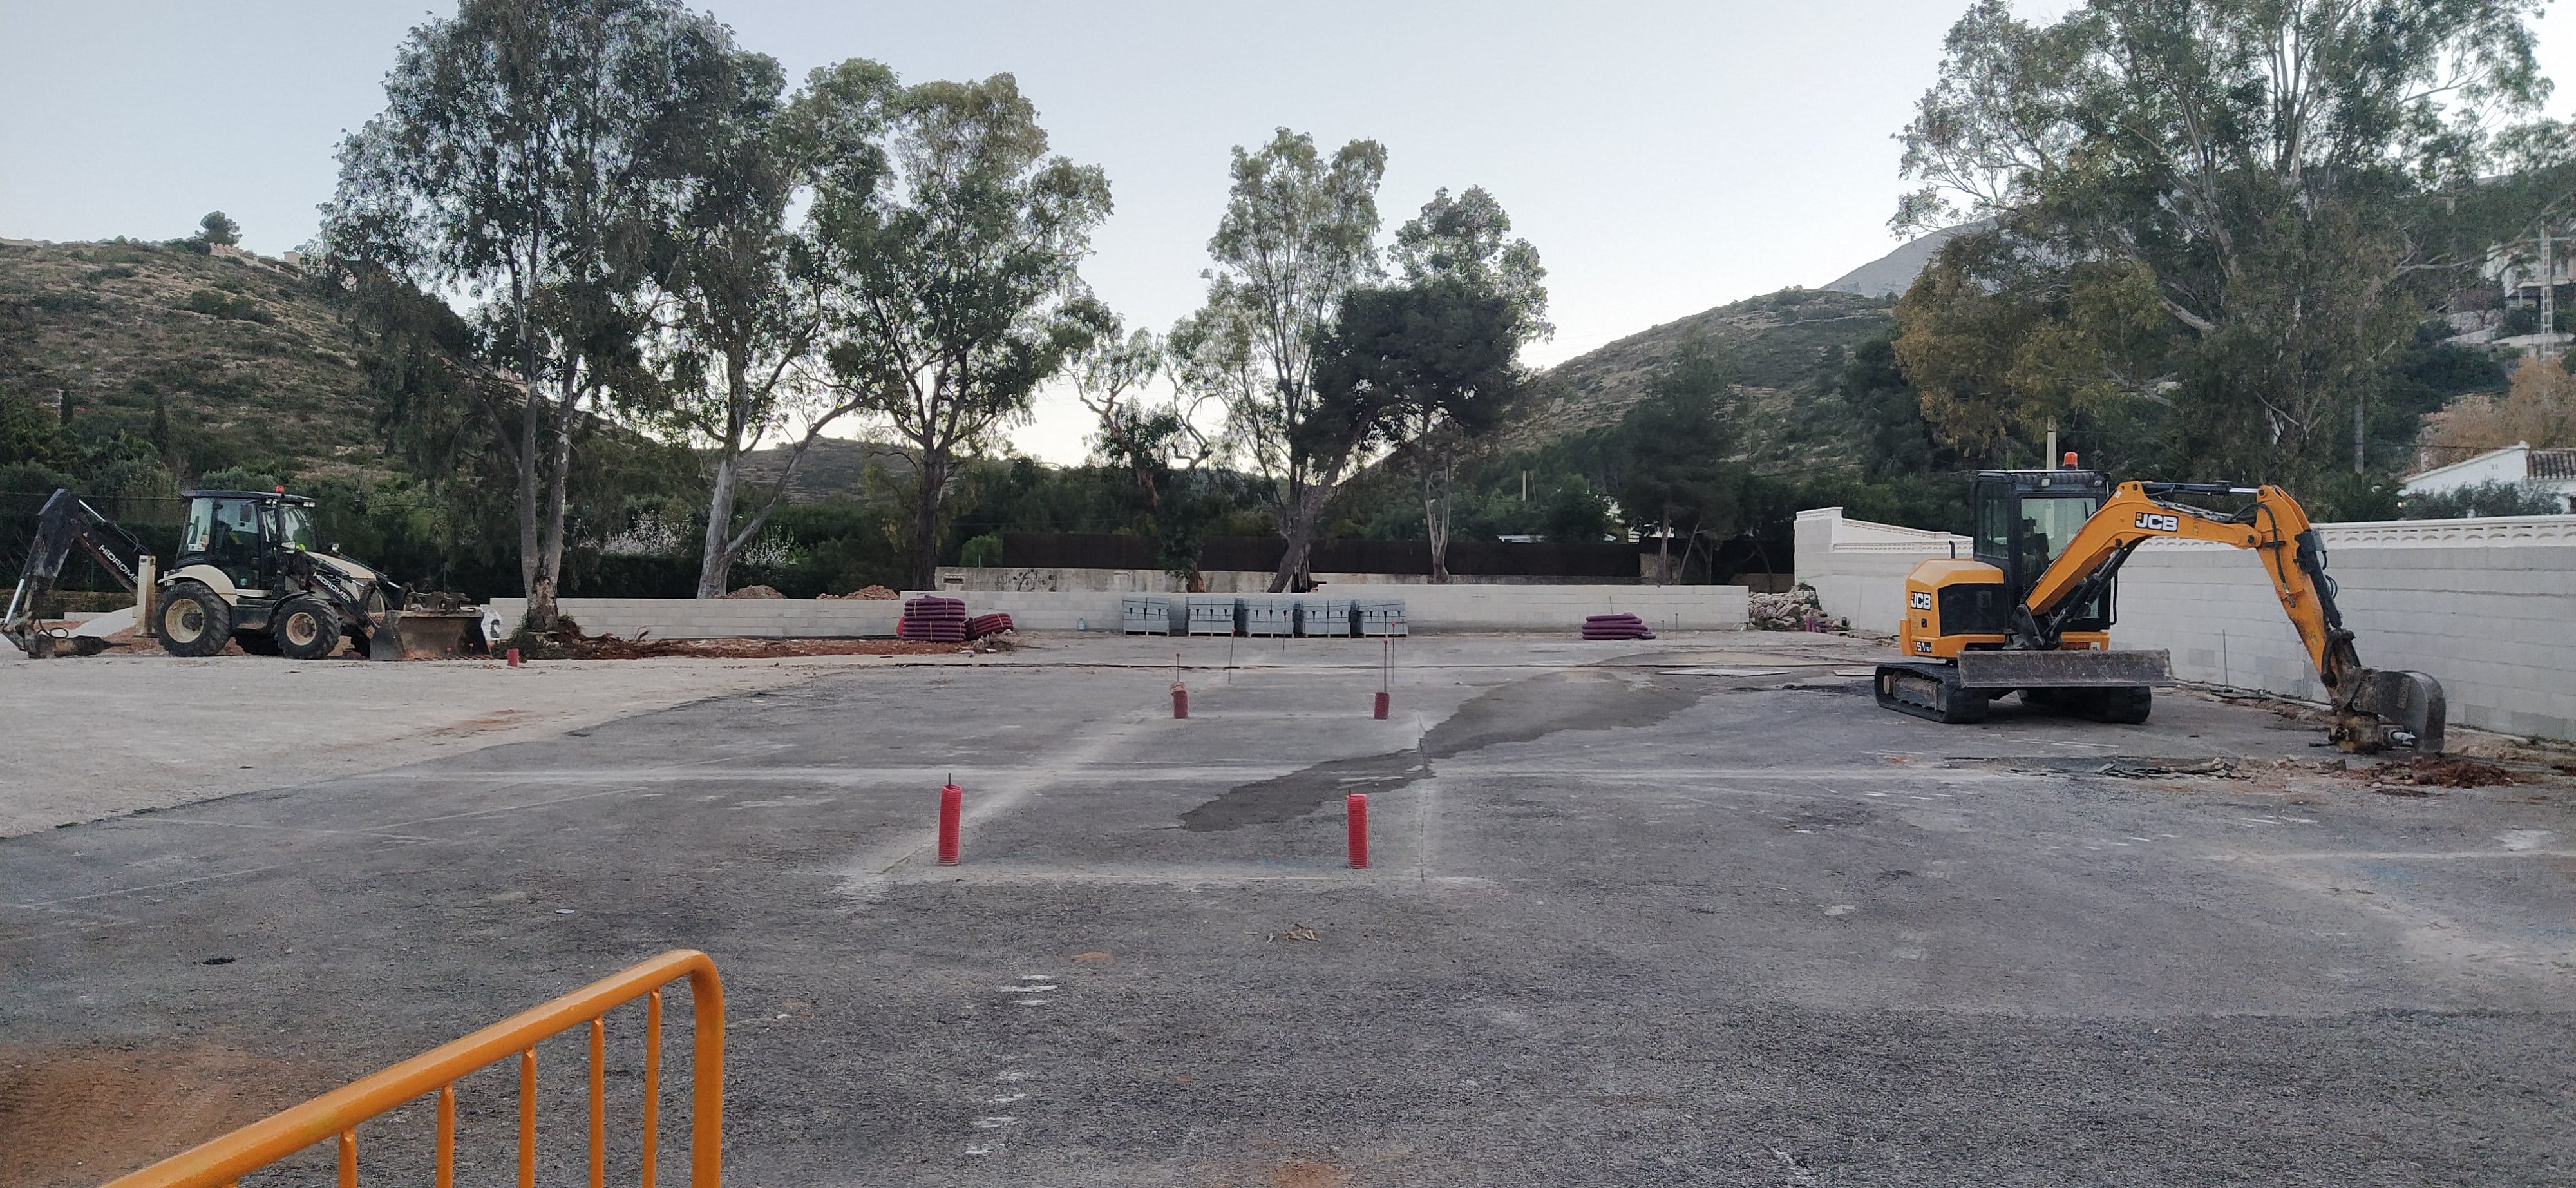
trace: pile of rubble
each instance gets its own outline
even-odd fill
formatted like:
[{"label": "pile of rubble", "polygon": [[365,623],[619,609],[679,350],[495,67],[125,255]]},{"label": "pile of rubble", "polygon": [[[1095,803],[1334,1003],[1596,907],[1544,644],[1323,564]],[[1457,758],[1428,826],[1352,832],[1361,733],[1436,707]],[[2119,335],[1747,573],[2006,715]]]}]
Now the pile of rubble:
[{"label": "pile of rubble", "polygon": [[1826,614],[1814,589],[1801,583],[1788,593],[1756,593],[1749,597],[1749,627],[1759,630],[1821,632],[1849,630],[1849,622]]}]

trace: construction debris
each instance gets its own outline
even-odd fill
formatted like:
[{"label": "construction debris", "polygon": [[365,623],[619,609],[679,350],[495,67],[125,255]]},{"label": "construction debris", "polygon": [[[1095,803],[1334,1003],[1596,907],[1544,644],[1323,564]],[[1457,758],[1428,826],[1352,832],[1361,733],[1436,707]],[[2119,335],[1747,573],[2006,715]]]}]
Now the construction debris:
[{"label": "construction debris", "polygon": [[2460,756],[2426,756],[2410,760],[2382,762],[2361,773],[2374,784],[2426,787],[2462,788],[2512,784],[2516,782],[2512,774],[2501,767]]},{"label": "construction debris", "polygon": [[1850,629],[1848,620],[1827,616],[1813,587],[1800,584],[1788,593],[1751,594],[1748,605],[1749,626],[1756,630],[1827,632]]},{"label": "construction debris", "polygon": [[2196,762],[2132,759],[2115,760],[2097,769],[2098,774],[2127,779],[2147,779],[2177,776],[2198,776],[2223,779],[2243,779],[2252,778],[2240,770],[2235,762],[2224,758],[2214,758],[2206,761]]},{"label": "construction debris", "polygon": [[816,596],[818,600],[875,600],[890,601],[897,600],[901,597],[897,592],[881,585],[870,585],[845,595],[837,595],[826,592]]}]

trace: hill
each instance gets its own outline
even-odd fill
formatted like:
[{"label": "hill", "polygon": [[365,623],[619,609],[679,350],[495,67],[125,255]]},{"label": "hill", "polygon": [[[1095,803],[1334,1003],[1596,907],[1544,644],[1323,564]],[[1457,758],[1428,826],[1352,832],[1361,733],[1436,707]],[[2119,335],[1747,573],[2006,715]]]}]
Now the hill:
[{"label": "hill", "polygon": [[[835,497],[854,496],[861,491],[861,478],[871,463],[881,468],[890,478],[911,475],[910,460],[896,448],[883,444],[828,437],[817,440],[808,450],[787,487],[787,502],[806,505]],[[785,467],[792,447],[781,445],[744,453],[740,464],[744,480],[764,486],[775,482]]]},{"label": "hill", "polygon": [[384,465],[363,392],[362,374],[332,311],[309,283],[283,264],[136,242],[0,245],[0,388],[63,415],[78,441],[107,440],[122,430],[151,441],[182,482],[226,466],[245,465],[293,472],[306,478],[380,471]]},{"label": "hill", "polygon": [[1985,229],[1992,225],[1990,219],[1932,232],[1906,242],[1878,259],[1863,265],[1826,284],[1822,288],[1874,297],[1899,297],[1906,291],[1943,244],[1960,233]]},{"label": "hill", "polygon": [[1890,330],[1893,299],[1827,290],[1791,289],[1722,306],[1646,330],[1557,365],[1546,374],[1548,394],[1505,435],[1504,448],[1532,446],[1614,423],[1646,394],[1648,382],[1695,335],[1725,349],[1738,366],[1745,454],[1765,471],[1803,467],[1838,468],[1856,463],[1860,456],[1853,417],[1835,390],[1850,349]]}]

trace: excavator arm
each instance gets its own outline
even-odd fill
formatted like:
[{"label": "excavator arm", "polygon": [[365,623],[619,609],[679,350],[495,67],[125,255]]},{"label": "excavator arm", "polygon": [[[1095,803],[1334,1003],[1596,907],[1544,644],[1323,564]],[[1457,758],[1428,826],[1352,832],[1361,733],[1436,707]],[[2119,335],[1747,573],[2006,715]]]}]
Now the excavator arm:
[{"label": "excavator arm", "polygon": [[126,590],[139,593],[148,556],[140,542],[66,489],[58,489],[42,507],[26,563],[0,621],[0,635],[33,659],[52,656],[59,637],[42,628],[41,608],[75,546],[88,551]]},{"label": "excavator arm", "polygon": [[[2009,648],[2055,650],[2070,616],[2105,593],[2121,566],[2145,541],[2162,538],[2210,540],[2256,551],[2279,601],[2333,700],[2333,740],[2346,750],[2368,753],[2391,747],[2415,747],[2428,754],[2441,750],[2445,711],[2440,683],[2423,673],[2371,670],[2362,665],[2335,601],[2335,584],[2326,574],[2326,554],[2301,504],[2279,487],[2130,482],[2121,485],[2034,582],[2013,614]],[[2178,495],[2252,495],[2252,503],[2235,513],[2218,513],[2177,501]]]}]

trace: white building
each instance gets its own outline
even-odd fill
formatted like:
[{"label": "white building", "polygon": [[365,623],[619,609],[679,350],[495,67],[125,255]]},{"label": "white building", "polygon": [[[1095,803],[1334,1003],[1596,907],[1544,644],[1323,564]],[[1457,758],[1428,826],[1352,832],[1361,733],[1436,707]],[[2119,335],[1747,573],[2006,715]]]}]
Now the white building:
[{"label": "white building", "polygon": [[2400,491],[2403,496],[2430,494],[2489,483],[2528,483],[2555,494],[2566,510],[2576,511],[2576,449],[2534,449],[2526,441],[2416,474],[2405,481]]}]

